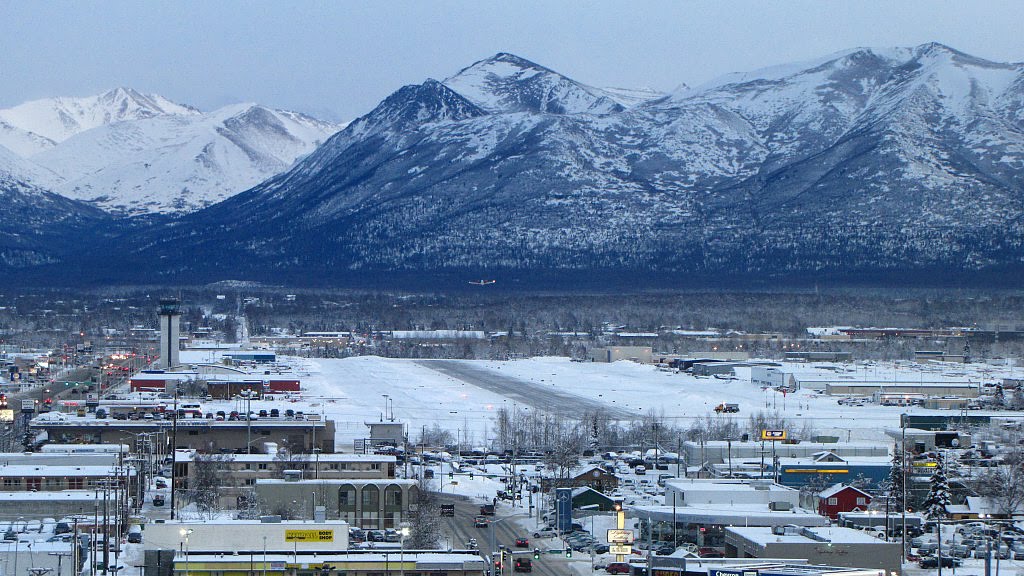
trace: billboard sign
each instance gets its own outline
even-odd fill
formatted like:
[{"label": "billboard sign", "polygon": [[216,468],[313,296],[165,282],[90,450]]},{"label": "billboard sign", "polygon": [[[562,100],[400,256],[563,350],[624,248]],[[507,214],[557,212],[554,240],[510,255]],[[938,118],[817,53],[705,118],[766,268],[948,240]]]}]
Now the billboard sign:
[{"label": "billboard sign", "polygon": [[561,532],[567,532],[571,531],[572,519],[572,501],[571,488],[557,488],[555,497],[556,501],[557,530]]},{"label": "billboard sign", "polygon": [[761,440],[768,441],[783,441],[787,439],[787,435],[785,430],[769,430],[765,429],[767,430],[762,430],[761,436]]}]

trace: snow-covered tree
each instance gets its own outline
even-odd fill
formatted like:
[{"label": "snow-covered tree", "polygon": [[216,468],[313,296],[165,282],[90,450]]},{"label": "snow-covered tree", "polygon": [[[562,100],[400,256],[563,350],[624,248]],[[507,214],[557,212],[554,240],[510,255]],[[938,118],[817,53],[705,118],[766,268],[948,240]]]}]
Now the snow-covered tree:
[{"label": "snow-covered tree", "polygon": [[939,454],[937,460],[937,465],[930,481],[930,487],[928,495],[923,504],[925,516],[932,520],[937,520],[945,516],[946,512],[946,506],[950,504],[949,487],[945,469],[945,464],[943,456]]}]

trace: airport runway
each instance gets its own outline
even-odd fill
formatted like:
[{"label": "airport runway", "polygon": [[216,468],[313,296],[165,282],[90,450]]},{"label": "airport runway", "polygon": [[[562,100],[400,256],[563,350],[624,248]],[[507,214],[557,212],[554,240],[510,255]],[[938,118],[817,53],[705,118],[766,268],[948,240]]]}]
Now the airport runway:
[{"label": "airport runway", "polygon": [[524,406],[528,406],[544,412],[572,419],[579,418],[584,412],[603,411],[613,419],[632,420],[640,415],[628,410],[608,405],[602,402],[581,396],[561,391],[550,384],[540,384],[509,376],[469,363],[450,360],[419,360],[418,364],[475,386],[509,398]]}]

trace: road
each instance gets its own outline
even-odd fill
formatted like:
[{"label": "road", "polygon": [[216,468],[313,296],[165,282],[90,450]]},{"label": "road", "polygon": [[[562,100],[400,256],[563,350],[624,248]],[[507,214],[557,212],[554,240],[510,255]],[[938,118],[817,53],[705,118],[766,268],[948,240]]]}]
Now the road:
[{"label": "road", "polygon": [[[471,537],[476,539],[482,556],[488,557],[492,553],[491,542],[491,531],[494,531],[495,546],[502,545],[532,559],[534,545],[542,548],[541,559],[533,560],[532,573],[542,576],[571,576],[571,572],[564,556],[544,553],[545,546],[540,546],[531,540],[529,548],[514,548],[516,537],[529,536],[526,531],[514,525],[514,516],[487,516],[492,523],[486,528],[474,528],[474,519],[479,511],[479,505],[467,499],[449,495],[439,495],[442,503],[455,503],[455,518],[442,518],[442,532],[454,542],[453,548],[462,548]],[[509,576],[513,574],[511,567],[507,567],[505,574]],[[556,547],[562,544],[557,542]]]},{"label": "road", "polygon": [[631,411],[611,406],[599,401],[558,390],[552,385],[542,385],[502,374],[464,362],[448,360],[420,360],[418,364],[469,384],[492,392],[514,400],[522,405],[532,407],[538,410],[566,418],[577,419],[585,411],[601,411],[615,419],[631,420],[638,415]]}]

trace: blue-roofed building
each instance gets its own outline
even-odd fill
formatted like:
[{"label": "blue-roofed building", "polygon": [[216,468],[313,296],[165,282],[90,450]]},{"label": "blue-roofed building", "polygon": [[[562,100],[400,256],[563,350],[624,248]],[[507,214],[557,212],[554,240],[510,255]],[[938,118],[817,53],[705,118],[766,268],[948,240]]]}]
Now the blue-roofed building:
[{"label": "blue-roofed building", "polygon": [[785,486],[798,487],[814,484],[824,487],[837,483],[852,484],[864,487],[877,487],[888,477],[892,463],[889,457],[870,456],[866,457],[841,457],[832,452],[824,451],[815,454],[808,458],[778,458],[777,473],[779,483]]}]

